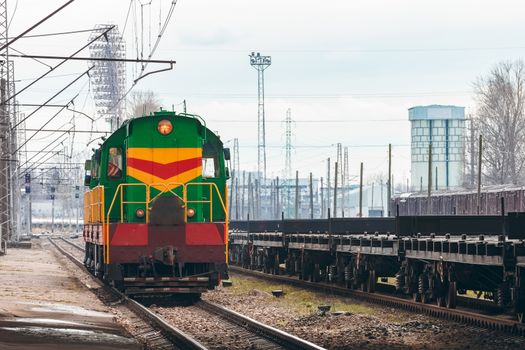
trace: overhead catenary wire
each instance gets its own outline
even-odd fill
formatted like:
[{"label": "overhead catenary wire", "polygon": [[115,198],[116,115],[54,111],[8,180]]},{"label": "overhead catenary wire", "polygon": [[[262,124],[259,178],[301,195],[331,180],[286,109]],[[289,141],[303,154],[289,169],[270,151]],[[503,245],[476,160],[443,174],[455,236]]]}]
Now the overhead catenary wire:
[{"label": "overhead catenary wire", "polygon": [[[17,152],[26,144],[36,135],[46,126],[56,117],[67,107],[65,106],[61,108],[52,116],[52,117],[48,119],[48,121],[43,124],[39,129],[23,142],[16,150],[13,154]],[[70,100],[73,101],[78,95],[72,98],[74,99]]]},{"label": "overhead catenary wire", "polygon": [[18,126],[24,122],[33,115],[46,105],[56,97],[68,88],[79,80],[85,75],[86,75],[90,72],[89,71],[93,69],[93,66],[92,66],[72,81],[66,85],[66,86],[56,93],[39,107],[37,108],[31,113],[25,117],[20,120],[16,125],[11,128],[11,131],[14,131]]},{"label": "overhead catenary wire", "polygon": [[[157,48],[170,21],[177,3],[177,0],[172,0],[171,5],[163,25],[158,35],[154,45],[152,49],[149,54],[147,59],[150,60]],[[109,110],[113,110],[119,105],[121,101],[125,99],[127,96],[137,84],[139,80],[145,76],[151,73],[144,74],[145,70],[149,63],[145,63],[142,67],[137,78],[135,79],[130,87]],[[161,72],[166,70],[160,70]],[[101,118],[101,115],[97,120]],[[138,49],[137,54],[138,56]]]},{"label": "overhead catenary wire", "polygon": [[40,80],[47,76],[50,73],[65,63],[70,59],[93,43],[93,42],[97,40],[104,35],[109,31],[115,27],[111,26],[106,29],[106,30],[83,46],[61,62],[52,68],[48,71],[47,71],[38,78],[23,88],[7,98],[3,103],[9,102],[9,101],[13,99],[17,96],[22,93]]},{"label": "overhead catenary wire", "polygon": [[[46,154],[50,152],[54,151],[55,148],[61,144],[66,140],[66,137],[62,138],[64,136],[61,136],[59,137],[46,145],[41,151],[46,151],[45,155]],[[30,162],[33,159],[38,156],[39,153],[37,153],[20,165],[17,167],[20,169],[26,164]],[[56,143],[58,144],[50,150],[48,151],[47,152],[47,148]]]}]

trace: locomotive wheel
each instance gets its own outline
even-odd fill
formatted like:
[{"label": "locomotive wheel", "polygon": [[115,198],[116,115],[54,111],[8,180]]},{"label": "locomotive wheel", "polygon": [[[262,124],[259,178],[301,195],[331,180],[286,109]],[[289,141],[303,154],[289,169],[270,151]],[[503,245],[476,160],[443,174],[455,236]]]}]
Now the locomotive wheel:
[{"label": "locomotive wheel", "polygon": [[376,274],[375,270],[369,270],[368,277],[366,283],[366,291],[370,293],[374,293],[375,292],[376,282]]},{"label": "locomotive wheel", "polygon": [[413,296],[413,301],[417,302],[421,302],[421,294],[417,292],[415,292],[411,295]]}]

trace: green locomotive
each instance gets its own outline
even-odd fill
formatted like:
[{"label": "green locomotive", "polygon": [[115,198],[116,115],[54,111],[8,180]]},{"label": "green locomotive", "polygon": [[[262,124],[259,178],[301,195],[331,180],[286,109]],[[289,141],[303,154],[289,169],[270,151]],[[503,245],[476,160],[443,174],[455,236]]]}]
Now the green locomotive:
[{"label": "green locomotive", "polygon": [[94,151],[91,160],[86,161],[86,172],[85,183],[89,188],[84,197],[84,238],[86,246],[85,265],[96,275],[104,278],[131,295],[149,293],[200,293],[217,285],[221,278],[227,278],[228,220],[227,180],[229,176],[225,162],[229,159],[229,149],[224,148],[220,138],[206,127],[204,120],[198,116],[161,110],[150,115],[128,120]]}]

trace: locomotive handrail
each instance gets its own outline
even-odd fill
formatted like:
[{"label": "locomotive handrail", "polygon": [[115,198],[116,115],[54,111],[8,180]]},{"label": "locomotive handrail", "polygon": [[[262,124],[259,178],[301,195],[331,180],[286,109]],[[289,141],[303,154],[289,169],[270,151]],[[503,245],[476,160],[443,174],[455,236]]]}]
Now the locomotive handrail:
[{"label": "locomotive handrail", "polygon": [[[225,216],[226,226],[228,222],[228,209],[216,184],[211,182],[203,182],[201,183],[169,183],[164,184],[124,183],[118,185],[112,199],[107,212],[103,210],[105,205],[104,196],[104,186],[96,186],[102,189],[101,201],[97,203],[101,208],[104,237],[104,262],[109,265],[110,248],[109,239],[110,215],[115,205],[116,199],[120,197],[120,223],[124,223],[124,204],[145,204],[145,222],[149,224],[149,204],[163,193],[171,193],[181,199],[184,204],[184,219],[187,223],[187,217],[188,203],[209,203],[210,207],[210,216],[209,221],[213,222],[213,206],[214,192],[217,195]],[[187,194],[189,186],[208,186],[210,195],[210,200],[189,200]],[[142,186],[145,188],[145,201],[125,201],[124,193],[125,187]],[[152,187],[161,185],[167,188],[164,190],[160,190],[161,192],[150,199]],[[183,198],[174,192],[173,189],[168,187],[170,185],[177,185],[182,186]]]},{"label": "locomotive handrail", "polygon": [[[224,202],[221,194],[216,184],[211,182],[202,182],[198,183],[189,183],[185,184],[186,189],[183,193],[187,193],[187,189],[190,186],[209,186],[210,200],[188,200],[186,196],[186,203],[210,203],[210,222],[212,222],[213,216],[213,194],[212,187],[217,194],[220,203],[225,215],[225,221],[228,222],[228,210]],[[185,219],[187,216],[187,204],[185,207]]]}]

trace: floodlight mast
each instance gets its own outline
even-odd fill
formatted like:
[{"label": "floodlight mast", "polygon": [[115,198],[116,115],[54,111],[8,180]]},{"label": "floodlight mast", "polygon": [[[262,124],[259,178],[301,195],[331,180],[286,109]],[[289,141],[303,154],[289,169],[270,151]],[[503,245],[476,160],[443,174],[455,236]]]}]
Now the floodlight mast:
[{"label": "floodlight mast", "polygon": [[258,148],[258,167],[257,167],[259,183],[261,184],[261,180],[266,179],[266,154],[265,131],[265,117],[264,94],[264,70],[271,65],[271,56],[263,56],[258,52],[253,52],[249,55],[251,66],[257,70],[258,74]]},{"label": "floodlight mast", "polygon": [[[93,87],[95,104],[99,115],[104,116],[109,125],[111,131],[115,131],[121,124],[125,111],[125,101],[121,101],[126,88],[126,66],[124,62],[120,62],[112,59],[124,59],[126,56],[126,49],[125,42],[116,25],[107,34],[96,40],[89,46],[90,56],[96,59],[107,59],[101,60],[93,61],[94,69],[90,76]],[[90,40],[92,40],[102,32],[107,30],[108,25],[97,25],[93,31]]]}]

